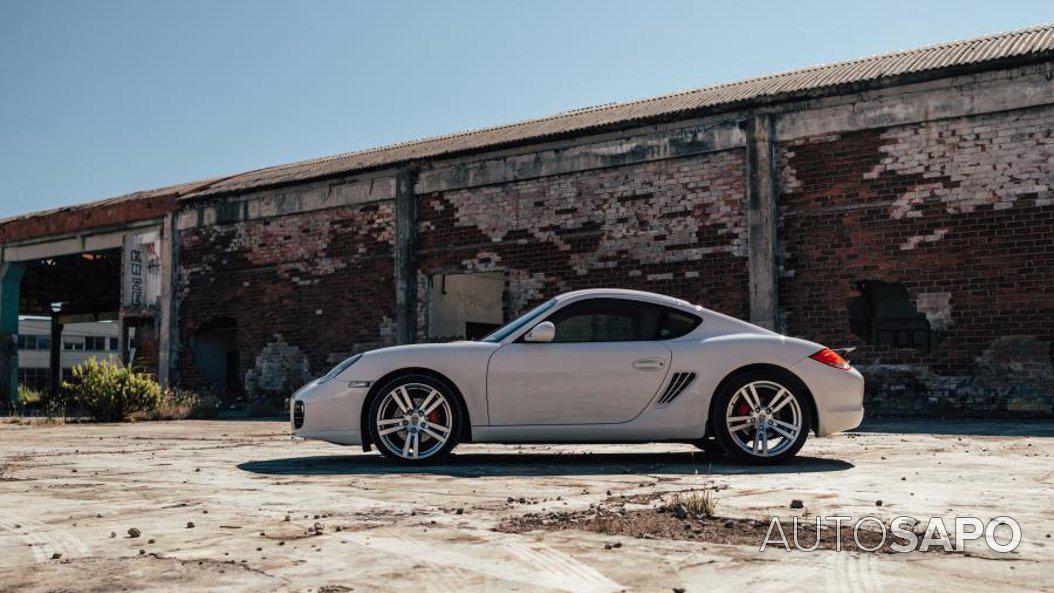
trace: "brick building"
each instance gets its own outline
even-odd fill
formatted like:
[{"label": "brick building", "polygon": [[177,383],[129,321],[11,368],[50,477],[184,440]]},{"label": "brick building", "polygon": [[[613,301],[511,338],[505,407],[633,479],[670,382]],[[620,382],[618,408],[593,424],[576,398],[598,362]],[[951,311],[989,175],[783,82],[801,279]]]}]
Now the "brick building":
[{"label": "brick building", "polygon": [[[336,156],[123,196],[82,206],[21,216],[0,223],[4,265],[0,347],[11,353],[10,315],[47,313],[49,302],[66,302],[55,323],[113,316],[139,331],[162,380],[235,397],[281,394],[350,353],[396,343],[476,335],[556,292],[607,285],[666,293],[782,331],[836,346],[857,346],[851,358],[868,376],[868,407],[872,412],[953,415],[1053,416],[1054,406],[1054,24],[1033,28],[832,64],[623,104],[571,111],[547,118]],[[145,255],[154,258],[155,292],[131,279]]]}]

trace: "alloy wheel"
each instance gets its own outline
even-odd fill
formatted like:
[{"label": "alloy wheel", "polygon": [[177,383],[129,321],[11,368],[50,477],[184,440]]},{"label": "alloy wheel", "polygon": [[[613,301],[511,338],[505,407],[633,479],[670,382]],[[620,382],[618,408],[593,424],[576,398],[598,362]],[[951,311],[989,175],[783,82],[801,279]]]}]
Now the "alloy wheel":
[{"label": "alloy wheel", "polygon": [[793,446],[804,429],[804,418],[799,400],[790,389],[773,381],[759,380],[746,383],[732,395],[726,408],[725,419],[728,432],[735,444],[749,455],[760,458],[776,457]]},{"label": "alloy wheel", "polygon": [[409,460],[425,459],[434,455],[446,445],[452,435],[454,418],[450,402],[440,390],[422,383],[406,383],[396,387],[383,396],[376,417],[377,436],[383,446],[394,455]]}]

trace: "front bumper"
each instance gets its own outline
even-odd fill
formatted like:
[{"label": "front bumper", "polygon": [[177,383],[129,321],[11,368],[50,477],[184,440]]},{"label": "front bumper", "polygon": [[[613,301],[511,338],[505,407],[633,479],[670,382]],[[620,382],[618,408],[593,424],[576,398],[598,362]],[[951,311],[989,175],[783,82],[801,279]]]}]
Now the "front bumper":
[{"label": "front bumper", "polygon": [[294,437],[319,440],[344,445],[356,445],[361,444],[360,420],[363,402],[368,389],[362,388],[349,388],[347,382],[330,381],[323,384],[311,383],[294,394],[290,402],[289,412],[291,433]]}]

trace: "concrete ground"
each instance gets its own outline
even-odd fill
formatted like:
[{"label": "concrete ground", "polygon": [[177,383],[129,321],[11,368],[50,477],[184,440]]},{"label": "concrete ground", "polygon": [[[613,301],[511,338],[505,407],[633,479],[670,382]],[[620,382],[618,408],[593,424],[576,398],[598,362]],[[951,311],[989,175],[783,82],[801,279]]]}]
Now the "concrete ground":
[{"label": "concrete ground", "polygon": [[[575,593],[619,591],[819,591],[871,593],[881,591],[1054,591],[1054,424],[924,422],[872,424],[864,431],[809,441],[796,463],[770,469],[737,466],[681,445],[589,446],[465,446],[458,449],[457,463],[419,470],[397,467],[359,449],[289,440],[282,422],[184,421],[116,425],[0,426],[0,591],[430,591],[563,591]],[[1023,526],[1023,542],[1016,552],[1000,555],[975,547],[963,554],[758,551],[758,546],[606,535],[587,528],[513,534],[491,530],[505,520],[528,513],[583,510],[625,494],[656,505],[675,491],[718,485],[716,516],[768,520],[771,515],[929,516],[1011,516]],[[804,510],[788,509],[793,498],[803,501]]]}]

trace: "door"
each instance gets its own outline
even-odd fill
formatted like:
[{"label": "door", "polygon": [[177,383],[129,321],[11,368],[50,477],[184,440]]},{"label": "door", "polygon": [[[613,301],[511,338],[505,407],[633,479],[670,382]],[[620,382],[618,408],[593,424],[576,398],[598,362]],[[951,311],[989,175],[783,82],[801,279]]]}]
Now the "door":
[{"label": "door", "polygon": [[631,420],[645,408],[662,385],[670,364],[671,352],[663,343],[654,339],[662,316],[662,308],[635,301],[619,299],[592,299],[571,304],[547,317],[556,327],[556,336],[551,343],[514,342],[503,346],[492,355],[488,368],[487,391],[491,425],[509,425],[620,423]]}]

